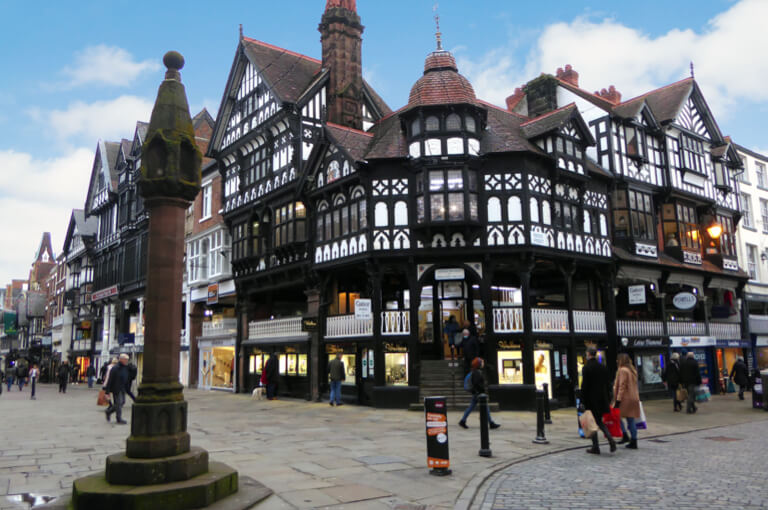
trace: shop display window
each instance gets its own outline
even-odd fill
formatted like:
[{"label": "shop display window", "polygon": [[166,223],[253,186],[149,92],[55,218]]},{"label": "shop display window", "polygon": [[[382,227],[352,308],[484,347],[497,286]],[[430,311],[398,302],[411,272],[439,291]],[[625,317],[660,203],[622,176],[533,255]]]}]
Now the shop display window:
[{"label": "shop display window", "polygon": [[263,370],[263,366],[267,359],[267,355],[261,354],[255,354],[250,356],[249,360],[249,364],[251,373],[261,373]]},{"label": "shop display window", "polygon": [[284,354],[280,354],[279,357],[279,374],[282,375],[286,375],[287,373],[287,359],[288,355]]},{"label": "shop display window", "polygon": [[408,353],[384,353],[385,363],[386,385],[408,385]]},{"label": "shop display window", "polygon": [[234,376],[234,347],[213,347],[212,354],[210,371],[211,377],[210,383],[212,387],[223,388],[232,388]]},{"label": "shop display window", "polygon": [[664,355],[660,353],[655,353],[651,354],[641,354],[636,357],[636,362],[641,381],[644,385],[661,384],[662,382],[662,373],[664,365]]},{"label": "shop display window", "polygon": [[[307,354],[288,353],[279,355],[279,374],[286,376],[307,376]],[[268,356],[264,355],[264,362],[265,364]]]},{"label": "shop display window", "polygon": [[552,399],[552,388],[550,362],[550,350],[534,350],[534,362],[535,384],[538,389],[543,389],[543,384],[548,383],[548,397]]},{"label": "shop display window", "polygon": [[757,366],[759,370],[768,369],[768,347],[759,347],[755,350],[757,350]]},{"label": "shop display window", "polygon": [[[582,352],[576,355],[577,364],[578,384],[579,389],[581,387],[583,376],[583,368],[586,361],[586,352]],[[596,357],[601,364],[606,365],[605,351],[601,350],[597,350]]]},{"label": "shop display window", "polygon": [[499,384],[523,384],[523,363],[521,350],[510,350],[508,351],[499,351],[498,356]]},{"label": "shop display window", "polygon": [[301,376],[306,376],[307,374],[307,354],[298,354],[298,375]]},{"label": "shop display window", "polygon": [[342,354],[341,360],[344,364],[345,374],[346,377],[342,384],[347,385],[355,385],[356,365],[356,358],[355,354]]}]

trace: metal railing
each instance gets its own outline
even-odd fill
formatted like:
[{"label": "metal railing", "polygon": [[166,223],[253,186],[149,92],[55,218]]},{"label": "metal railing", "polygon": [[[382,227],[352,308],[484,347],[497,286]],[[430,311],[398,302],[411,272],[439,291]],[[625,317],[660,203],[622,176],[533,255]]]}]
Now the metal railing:
[{"label": "metal railing", "polygon": [[389,310],[381,312],[381,335],[406,335],[410,334],[410,312],[406,310]]},{"label": "metal railing", "polygon": [[734,322],[710,322],[710,335],[715,337],[716,339],[727,340],[732,340],[741,339],[741,327],[740,323]]},{"label": "metal railing", "polygon": [[522,307],[495,307],[493,310],[493,331],[499,333],[520,333],[524,331],[523,312]]},{"label": "metal railing", "polygon": [[568,315],[568,310],[556,309],[543,309],[535,308],[531,310],[532,314],[532,318],[533,332],[550,332],[567,333],[570,331]]},{"label": "metal railing", "polygon": [[682,321],[667,321],[667,331],[669,336],[702,336],[706,335],[706,325],[704,322]]},{"label": "metal railing", "polygon": [[617,332],[618,336],[631,337],[659,337],[664,336],[664,329],[662,321],[650,320],[617,320]]},{"label": "metal railing", "polygon": [[237,318],[226,318],[220,320],[208,322],[203,322],[202,327],[202,337],[226,335],[227,334],[235,334],[237,331]]},{"label": "metal railing", "polygon": [[768,334],[768,315],[749,315],[750,332],[757,334]]},{"label": "metal railing", "polygon": [[605,312],[601,311],[594,311],[574,310],[574,333],[606,333],[606,329]]}]

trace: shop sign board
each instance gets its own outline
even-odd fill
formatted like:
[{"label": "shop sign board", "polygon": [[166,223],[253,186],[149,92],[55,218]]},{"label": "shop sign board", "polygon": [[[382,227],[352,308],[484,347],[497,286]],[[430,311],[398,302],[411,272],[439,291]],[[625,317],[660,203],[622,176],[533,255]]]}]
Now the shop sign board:
[{"label": "shop sign board", "polygon": [[463,268],[446,268],[444,269],[436,269],[434,275],[435,280],[441,281],[448,280],[465,280],[465,272]]},{"label": "shop sign board", "polygon": [[117,296],[119,292],[118,291],[118,285],[114,285],[109,287],[102,289],[93,293],[91,297],[91,301],[94,302],[111,297]]},{"label": "shop sign board", "polygon": [[219,286],[218,282],[214,283],[208,285],[207,290],[207,295],[206,304],[213,305],[218,303],[219,291]]},{"label": "shop sign board", "polygon": [[360,320],[372,320],[372,306],[371,299],[358,299],[354,301],[355,309],[355,319]]},{"label": "shop sign board", "polygon": [[654,339],[639,339],[629,338],[626,346],[630,348],[661,348],[669,346],[669,341],[665,339],[660,338]]},{"label": "shop sign board", "polygon": [[695,348],[700,347],[708,347],[716,345],[716,338],[711,336],[692,337],[680,336],[671,336],[670,340],[672,348],[687,347]]},{"label": "shop sign board", "polygon": [[313,332],[317,331],[317,318],[313,317],[305,317],[307,318],[302,318],[302,322],[301,329],[304,332]]},{"label": "shop sign board", "polygon": [[693,309],[696,305],[698,300],[695,294],[688,292],[678,292],[673,298],[673,304],[677,309],[684,310],[688,310]]},{"label": "shop sign board", "polygon": [[546,234],[540,231],[535,230],[531,232],[531,244],[539,246],[549,246],[548,239]]},{"label": "shop sign board", "polygon": [[757,336],[756,339],[756,346],[759,347],[768,347],[768,336]]},{"label": "shop sign board", "polygon": [[442,474],[449,474],[448,468],[450,467],[447,422],[447,409],[445,397],[426,397],[424,400],[426,428],[427,450],[427,463],[429,468],[439,471]]},{"label": "shop sign board", "polygon": [[628,305],[646,304],[646,300],[645,285],[633,285],[628,287]]}]

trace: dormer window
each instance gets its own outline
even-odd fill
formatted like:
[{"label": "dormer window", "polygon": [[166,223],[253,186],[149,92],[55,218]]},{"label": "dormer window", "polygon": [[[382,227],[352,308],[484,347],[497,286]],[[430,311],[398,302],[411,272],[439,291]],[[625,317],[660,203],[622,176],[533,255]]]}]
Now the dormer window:
[{"label": "dormer window", "polygon": [[640,128],[636,126],[626,126],[625,129],[626,144],[627,150],[627,155],[631,158],[639,160],[644,160],[646,156],[645,143],[644,134]]},{"label": "dormer window", "polygon": [[473,116],[467,115],[465,118],[466,127],[467,131],[472,132],[476,132],[476,122]]},{"label": "dormer window", "polygon": [[478,214],[477,209],[476,180],[473,173],[460,170],[432,170],[426,173],[426,186],[420,182],[417,186],[417,221],[421,223],[426,222],[460,221],[468,219],[476,222]]},{"label": "dormer window", "polygon": [[421,130],[420,119],[416,118],[411,124],[411,137],[416,136],[420,134]]},{"label": "dormer window", "polygon": [[730,181],[729,170],[727,166],[721,159],[716,159],[713,163],[715,174],[715,186],[722,190],[730,190]]},{"label": "dormer window", "polygon": [[437,116],[428,116],[425,121],[425,128],[427,132],[434,131],[438,131],[440,127],[439,120]]},{"label": "dormer window", "polygon": [[461,128],[461,119],[459,115],[455,113],[448,115],[446,122],[446,131],[459,131]]},{"label": "dormer window", "polygon": [[705,174],[704,153],[703,143],[699,140],[689,135],[682,133],[680,136],[680,147],[681,165],[683,169],[700,174]]}]

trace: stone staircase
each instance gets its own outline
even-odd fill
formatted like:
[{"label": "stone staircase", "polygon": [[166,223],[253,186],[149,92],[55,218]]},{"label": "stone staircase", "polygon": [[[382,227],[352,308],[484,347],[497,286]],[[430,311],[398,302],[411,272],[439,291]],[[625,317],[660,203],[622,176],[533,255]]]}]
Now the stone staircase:
[{"label": "stone staircase", "polygon": [[[464,373],[462,360],[451,361],[447,360],[421,360],[419,403],[410,405],[410,410],[423,410],[424,397],[437,396],[446,397],[448,408],[453,410],[464,409],[469,405],[472,395],[463,388]],[[491,411],[498,409],[498,405],[491,404]]]}]

